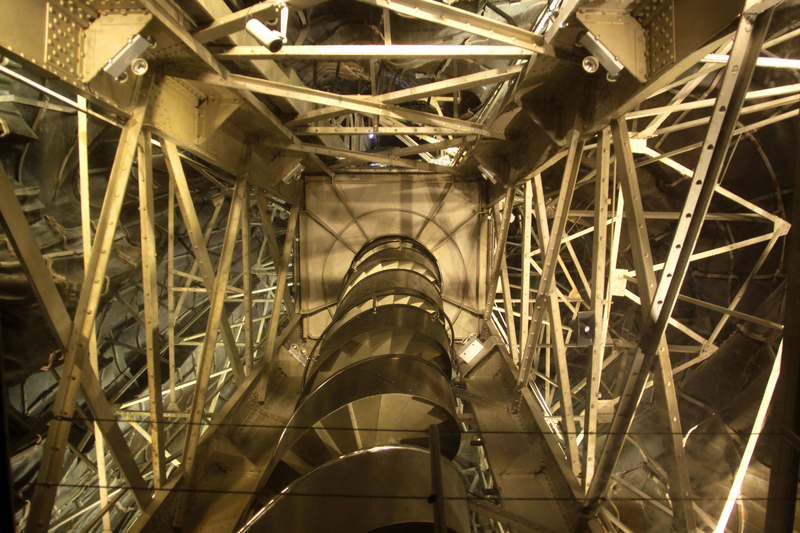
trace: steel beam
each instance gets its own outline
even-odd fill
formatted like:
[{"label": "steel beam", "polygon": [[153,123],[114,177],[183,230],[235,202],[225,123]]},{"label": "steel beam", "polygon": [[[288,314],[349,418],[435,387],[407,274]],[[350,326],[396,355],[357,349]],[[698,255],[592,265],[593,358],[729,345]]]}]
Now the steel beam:
[{"label": "steel beam", "polygon": [[[704,75],[698,76],[688,81],[672,98],[669,105],[664,108],[658,109],[654,109],[653,115],[655,116],[643,130],[635,135],[638,138],[648,138],[654,135],[654,133],[664,121],[668,118],[671,113],[681,110],[682,107],[699,103],[694,101],[688,104],[681,104],[706,77],[705,75],[718,70],[718,67],[711,65],[705,65],[699,69]],[[726,53],[730,50],[731,42],[726,42],[717,51],[722,53]],[[636,110],[628,114],[628,118],[637,118]],[[711,100],[708,106],[713,106],[715,101]],[[650,114],[637,116],[652,116]],[[644,112],[651,112],[649,109]]]},{"label": "steel beam", "polygon": [[247,375],[253,370],[254,349],[253,342],[253,320],[252,283],[251,232],[251,219],[250,188],[248,185],[243,202],[241,227],[242,239],[243,303],[244,325],[243,323],[245,350],[245,369]]},{"label": "steel beam", "polygon": [[583,481],[584,491],[588,488],[594,475],[596,447],[597,411],[603,360],[605,353],[607,329],[605,291],[608,207],[610,172],[610,155],[611,133],[609,128],[605,128],[598,135],[596,158],[597,177],[595,184],[595,207],[593,251],[592,255],[593,273],[591,283],[591,308],[594,313],[594,340],[591,350],[591,359],[587,369],[587,382],[589,386],[585,393],[584,444],[585,448],[583,466]]},{"label": "steel beam", "polygon": [[[92,229],[91,225],[88,147],[88,119],[86,113],[77,113],[78,129],[79,186],[80,190],[82,246],[85,270],[88,266],[89,258],[91,254],[92,238]],[[100,504],[104,507],[108,505],[108,491],[107,470],[105,452],[105,442],[98,424],[94,422],[93,427],[95,439],[96,465],[98,480],[98,495]],[[97,342],[97,334],[96,329],[91,334],[89,347],[90,365],[95,375],[100,376]],[[111,533],[111,524],[110,517],[106,514],[102,514],[103,533]],[[87,101],[79,95],[76,101],[81,108],[87,108]]]},{"label": "steel beam", "polygon": [[[360,127],[310,127],[296,128],[292,131],[299,136],[317,136],[340,135],[363,135],[386,136],[409,135],[422,136],[420,135],[439,136],[462,136],[469,135],[451,128],[419,127],[407,126],[403,127],[369,126],[362,126]],[[496,137],[497,134],[493,132],[492,136]]]},{"label": "steel beam", "polygon": [[532,316],[532,327],[525,342],[517,385],[518,392],[526,387],[533,361],[533,350],[540,334],[546,306],[551,290],[555,285],[555,271],[560,248],[579,171],[584,142],[580,138],[579,128],[574,128],[571,134],[569,153],[567,157],[555,218],[543,265]]},{"label": "steel beam", "polygon": [[[516,364],[518,363],[519,353],[515,321],[513,309],[513,301],[511,297],[510,285],[506,257],[505,252],[501,259],[501,282],[506,320],[508,325],[508,330],[509,350]],[[495,207],[496,218],[499,214]]]},{"label": "steel beam", "polygon": [[[555,233],[560,225],[554,222],[554,232],[551,236],[547,223],[544,195],[540,175],[535,175],[534,180],[536,199],[536,221],[540,242],[547,251],[544,258],[541,277],[533,314],[533,325],[529,332],[529,338],[524,340],[529,343],[531,336],[535,334],[537,342],[542,330],[544,315],[541,311],[537,319],[536,306],[540,304],[545,307],[550,320],[549,333],[551,344],[555,349],[556,359],[556,380],[561,398],[562,409],[561,414],[564,436],[566,443],[567,459],[574,475],[578,478],[581,471],[581,464],[578,446],[566,350],[563,333],[558,291],[555,284],[555,261],[552,254],[559,255],[561,242]],[[569,199],[563,205],[560,200],[557,209],[556,220],[566,220],[564,213],[569,210]],[[542,281],[545,276],[544,270],[547,266],[548,258],[553,265],[549,283],[543,285]],[[527,346],[523,355],[536,353],[537,346]],[[550,377],[549,368],[550,353],[549,348],[547,354],[548,359],[546,367],[548,378]],[[574,172],[576,177],[579,160],[573,159],[575,166]],[[573,175],[569,167],[564,171],[567,176]],[[571,194],[562,187],[562,191],[571,198]],[[562,235],[565,226],[560,224]],[[564,181],[569,182],[571,178],[565,177]],[[525,368],[521,362],[520,369]]]},{"label": "steel beam", "polygon": [[282,60],[318,60],[322,61],[361,60],[367,59],[378,60],[398,59],[409,60],[436,60],[455,59],[478,60],[511,60],[526,59],[531,56],[532,51],[516,46],[442,45],[329,45],[322,46],[310,45],[284,46],[279,52],[270,52],[265,46],[235,46],[213,54],[219,60],[265,59]]},{"label": "steel beam", "polygon": [[[523,237],[521,252],[522,271],[521,288],[521,319],[519,343],[525,343],[529,329],[530,301],[530,277],[531,263],[529,259],[529,255],[531,250],[532,228],[533,204],[533,186],[528,180],[524,185]],[[517,364],[521,354],[515,352],[514,357]]]},{"label": "steel beam", "polygon": [[[189,238],[196,258],[206,291],[211,295],[215,289],[215,276],[211,260],[208,253],[183,169],[176,146],[166,139],[162,139],[162,149],[171,180],[175,181],[175,187],[178,201]],[[236,378],[240,384],[244,379],[244,372],[238,349],[231,329],[227,311],[223,307],[221,330],[227,353]]]},{"label": "steel beam", "polygon": [[774,360],[760,405],[749,437],[743,453],[722,512],[716,527],[714,533],[724,533],[733,508],[739,496],[743,482],[752,458],[762,430],[765,424],[768,412],[780,373],[783,348],[783,342],[781,342]]},{"label": "steel beam", "polygon": [[174,69],[167,73],[176,77],[216,86],[280,96],[348,110],[371,115],[382,116],[440,127],[448,127],[467,133],[484,135],[489,132],[483,127],[474,123],[394,106],[374,99],[359,98],[355,96],[339,95],[305,87],[301,87],[237,74],[229,74],[227,78],[208,72],[186,72]]},{"label": "steel beam", "polygon": [[[657,126],[663,123],[662,116],[664,120],[672,113],[709,108],[714,107],[716,101],[715,97],[683,103],[676,102],[665,106],[632,111],[626,114],[626,120],[654,116],[658,116],[660,122],[654,127],[650,124],[647,129],[636,134],[637,137],[647,137],[651,136],[643,133],[652,127],[652,133],[658,130]],[[792,84],[772,88],[749,91],[746,96],[746,100],[751,100],[773,98],[779,96],[794,95],[800,92],[800,84]],[[689,85],[692,89],[696,88],[696,84]],[[704,79],[701,77],[697,84]]]},{"label": "steel beam", "polygon": [[[173,268],[170,273],[184,277],[187,279],[183,287],[173,288],[173,292],[182,292],[175,307],[174,315],[179,317],[187,296],[186,292],[192,280],[195,280],[200,267],[199,261],[196,255],[188,273],[183,273]],[[205,232],[202,237],[203,246],[207,247],[214,232],[222,210],[224,199],[223,195],[216,195],[211,198],[214,210],[210,218],[206,224]],[[177,195],[177,190],[176,181],[170,175],[170,182],[173,186],[173,192]],[[187,227],[191,227],[194,233],[196,224],[192,223],[183,223]],[[204,277],[200,277],[198,281],[203,281]],[[195,213],[192,217],[197,218]],[[199,220],[197,223],[199,227]]]},{"label": "steel beam", "polygon": [[390,166],[394,166],[436,172],[452,173],[455,169],[447,166],[430,164],[425,162],[397,157],[346,150],[336,149],[312,144],[290,145],[283,145],[268,143],[262,143],[262,145],[283,150],[300,153],[308,153],[382,164]]},{"label": "steel beam", "polygon": [[472,136],[471,136],[436,142],[423,143],[416,146],[412,146],[401,148],[394,148],[380,152],[374,152],[380,155],[395,157],[406,157],[412,155],[435,152],[445,150],[449,148],[458,148],[475,142],[479,138]]},{"label": "steel beam", "polygon": [[[185,472],[185,486],[191,488],[195,485],[194,468],[198,445],[201,433],[206,400],[214,354],[217,345],[216,341],[223,316],[223,309],[232,260],[241,221],[241,214],[247,187],[247,178],[238,178],[234,189],[225,236],[211,295],[211,301],[203,344],[196,369],[197,380],[187,426],[186,438],[183,450],[182,462]],[[175,523],[182,524],[184,510],[179,510],[175,517]]]},{"label": "steel beam", "polygon": [[175,239],[175,183],[174,179],[168,179],[168,193],[167,266],[167,338],[168,345],[170,405],[177,402],[176,385],[178,379],[176,371],[175,332],[176,321],[174,285],[175,279],[174,247]]},{"label": "steel beam", "polygon": [[[508,187],[505,195],[503,216],[502,221],[497,228],[494,256],[491,264],[492,268],[487,281],[487,299],[484,312],[484,317],[487,321],[492,313],[493,305],[497,291],[498,278],[500,274],[501,267],[501,263],[506,254],[506,245],[516,189],[513,187]],[[495,210],[495,217],[498,213],[497,208]]]},{"label": "steel beam", "polygon": [[[374,96],[364,99],[385,104],[397,104],[468,89],[503,82],[519,76],[523,69],[523,65],[508,66],[422,85],[415,87]],[[305,113],[286,123],[289,128],[349,114],[349,110],[338,108],[324,108]]]},{"label": "steel beam", "polygon": [[[106,270],[126,189],[138,138],[144,118],[151,79],[144,77],[141,83],[134,113],[123,128],[97,226],[96,236],[75,312],[74,324],[65,324],[66,311],[60,312],[52,308],[61,302],[54,285],[51,290],[57,297],[48,296],[42,300],[46,314],[54,317],[57,331],[70,331],[60,380],[52,408],[54,415],[49,427],[29,516],[35,518],[26,524],[26,533],[46,533],[49,524],[78,393],[80,384],[86,388],[87,401],[92,396],[91,406],[103,408],[103,390],[92,372],[82,372],[104,283]],[[97,413],[93,411],[94,417],[106,416],[109,421],[103,424],[110,433],[106,437],[112,452],[120,456],[115,458],[133,488],[137,504],[143,509],[151,497],[126,444],[124,450],[119,448],[121,433],[109,408]],[[23,245],[28,249],[38,246],[30,235],[30,241]],[[41,275],[49,276],[49,272],[38,272],[36,279]],[[16,199],[12,189],[9,199]]]},{"label": "steel beam", "polygon": [[151,452],[154,489],[159,490],[166,481],[165,472],[165,440],[163,424],[161,362],[160,355],[161,351],[157,277],[156,235],[153,193],[152,148],[150,132],[141,132],[138,142],[138,163],[140,223],[145,332],[145,344],[149,397]]},{"label": "steel beam", "polygon": [[[665,425],[664,446],[667,451],[667,468],[669,480],[669,494],[672,501],[674,530],[683,533],[695,533],[696,521],[692,504],[690,479],[683,444],[683,436],[678,409],[678,403],[672,375],[671,362],[667,348],[666,338],[662,335],[658,346],[657,359],[654,380],[657,398],[662,410],[662,421]],[[650,306],[656,289],[656,280],[649,237],[643,215],[643,204],[630,143],[630,136],[623,118],[612,123],[617,161],[620,171],[619,179],[625,199],[624,203],[628,214],[627,224],[632,248],[643,317],[647,320],[647,310]],[[642,366],[643,360],[637,356],[632,363],[630,376],[649,373],[650,368]],[[587,501],[600,492],[604,493],[606,488],[593,484],[587,492]],[[610,435],[607,443],[619,437]],[[623,430],[627,434],[631,420]]]},{"label": "steel beam", "polygon": [[267,337],[265,356],[269,362],[269,367],[268,372],[272,374],[276,360],[276,352],[275,354],[277,332],[281,313],[281,307],[280,303],[283,299],[285,294],[288,290],[286,282],[287,278],[288,270],[294,244],[299,215],[299,205],[294,205],[291,210],[285,235],[285,239],[282,253],[279,260],[273,257],[273,261],[280,261],[275,263],[278,277],[270,322]]},{"label": "steel beam", "polygon": [[638,371],[633,371],[627,380],[612,422],[611,430],[598,465],[596,474],[584,503],[590,511],[596,508],[606,489],[645,386],[650,369],[658,360],[657,356],[664,348],[661,342],[688,268],[690,259],[721,172],[727,151],[771,16],[771,10],[755,20],[745,16],[740,21],[731,55],[732,59],[725,72],[714,114],[695,173],[682,217],[678,225],[666,268],[654,296],[651,309],[643,328],[636,357]]},{"label": "steel beam", "polygon": [[485,37],[492,40],[524,48],[537,53],[546,53],[543,37],[532,32],[478,15],[432,0],[359,0],[366,4],[394,11],[400,14],[457,29],[461,31]]},{"label": "steel beam", "polygon": [[[281,252],[277,240],[266,198],[261,191],[256,191],[256,200],[260,215],[261,221],[261,225],[275,270],[277,277],[278,265],[280,264]],[[290,294],[284,290],[283,297],[283,303],[290,318],[293,318],[296,313],[295,306]]]}]

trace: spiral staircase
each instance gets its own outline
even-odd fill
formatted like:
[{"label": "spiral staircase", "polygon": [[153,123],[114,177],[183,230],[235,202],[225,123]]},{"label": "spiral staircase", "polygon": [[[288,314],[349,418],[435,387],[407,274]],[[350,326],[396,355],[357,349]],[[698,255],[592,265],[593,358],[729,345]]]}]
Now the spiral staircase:
[{"label": "spiral staircase", "polygon": [[[455,397],[450,384],[453,350],[441,296],[441,274],[434,256],[415,240],[400,236],[384,236],[368,242],[356,255],[342,285],[335,317],[312,351],[306,367],[300,400],[278,444],[267,471],[274,476],[269,485],[291,482],[246,524],[245,532],[273,531],[290,526],[293,531],[366,532],[434,531],[433,498],[444,497],[444,512],[440,519],[452,533],[469,531],[466,492],[459,472],[450,460],[457,455],[461,439],[456,417]],[[431,426],[439,437],[440,462],[431,459]],[[442,494],[432,493],[432,468],[440,469]]]}]

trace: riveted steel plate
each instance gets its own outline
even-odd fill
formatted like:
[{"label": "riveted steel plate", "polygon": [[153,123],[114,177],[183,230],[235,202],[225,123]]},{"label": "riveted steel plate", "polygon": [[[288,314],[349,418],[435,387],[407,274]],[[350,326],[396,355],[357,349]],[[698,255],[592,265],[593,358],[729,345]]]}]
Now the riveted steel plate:
[{"label": "riveted steel plate", "polygon": [[485,217],[480,213],[481,195],[479,183],[469,182],[418,181],[410,177],[390,181],[366,180],[337,182],[335,186],[327,178],[308,181],[305,187],[306,209],[300,220],[300,272],[301,312],[309,314],[304,323],[304,332],[312,338],[318,337],[331,321],[342,282],[355,254],[367,241],[383,235],[398,234],[415,238],[432,252],[442,270],[444,310],[454,323],[455,337],[462,338],[479,329],[479,318],[471,312],[477,310],[485,299],[486,270]]},{"label": "riveted steel plate", "polygon": [[81,52],[83,44],[83,29],[74,8],[72,13],[64,8],[63,2],[48,2],[47,14],[46,61],[48,65],[72,77],[78,77],[80,72]]}]

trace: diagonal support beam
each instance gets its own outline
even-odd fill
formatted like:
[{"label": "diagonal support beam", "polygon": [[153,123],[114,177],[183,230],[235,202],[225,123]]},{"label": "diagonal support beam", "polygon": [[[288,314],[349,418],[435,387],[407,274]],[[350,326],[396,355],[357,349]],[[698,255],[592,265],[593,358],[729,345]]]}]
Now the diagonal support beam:
[{"label": "diagonal support beam", "polygon": [[276,266],[278,277],[270,322],[267,336],[265,356],[269,362],[269,367],[268,372],[273,373],[275,362],[275,352],[277,331],[280,319],[281,309],[280,303],[287,292],[287,280],[288,270],[294,244],[300,209],[298,205],[294,205],[291,210],[290,216],[288,222],[283,249],[279,262]]},{"label": "diagonal support beam", "polygon": [[593,274],[591,282],[591,308],[594,313],[594,341],[592,345],[590,363],[587,368],[587,384],[585,408],[584,437],[585,449],[583,465],[583,479],[584,491],[588,488],[594,473],[596,446],[597,415],[603,359],[605,354],[607,329],[608,324],[605,318],[605,292],[608,206],[610,174],[610,155],[611,133],[609,128],[604,128],[598,135],[596,166],[594,232],[592,260],[593,266]]},{"label": "diagonal support beam", "polygon": [[[88,268],[88,263],[91,252],[92,234],[90,205],[91,201],[88,153],[88,118],[86,113],[78,113],[78,138],[79,178],[81,213],[82,247],[84,262],[84,269]],[[103,506],[108,506],[108,482],[105,452],[106,445],[99,425],[94,423],[96,467],[98,479],[98,489],[99,503]],[[99,377],[100,371],[97,342],[97,332],[95,328],[90,337],[89,355],[92,371]],[[101,518],[102,522],[103,533],[111,533],[111,517],[104,513]],[[83,97],[78,96],[77,102],[81,108],[87,108],[87,102]],[[67,332],[65,339],[69,337]]]},{"label": "diagonal support beam", "polygon": [[[553,280],[549,286],[546,293],[538,293],[536,301],[537,305],[544,294],[544,303],[550,322],[549,333],[551,344],[555,349],[556,359],[556,378],[561,398],[562,408],[561,415],[567,446],[567,458],[574,475],[578,478],[581,470],[580,456],[579,455],[570,380],[569,376],[566,349],[563,333],[558,291]],[[541,179],[541,175],[536,175],[534,179],[537,215],[536,217],[537,227],[542,246],[549,251],[544,259],[545,264],[551,253],[558,254],[560,249],[560,243],[555,243],[552,249],[549,244],[553,242],[548,228],[544,196]],[[537,329],[536,321],[531,332],[538,329],[537,337],[541,332],[542,318]],[[534,320],[536,320],[536,312],[534,308]],[[569,209],[569,202],[564,207]],[[536,353],[535,345],[532,351]]]},{"label": "diagonal support beam", "polygon": [[[62,350],[67,350],[72,322],[65,306],[23,213],[4,170],[0,168],[0,222],[18,257],[34,292],[44,312],[47,322]],[[90,410],[102,435],[128,486],[135,487],[134,496],[137,502],[145,505],[149,501],[150,493],[121,431],[115,420],[115,411],[108,402],[96,375],[92,372],[81,372],[81,388]],[[42,527],[47,530],[47,523],[43,523]]]},{"label": "diagonal support beam", "polygon": [[[524,65],[512,65],[463,76],[379,95],[364,99],[385,104],[398,104],[419,99],[425,99],[429,97],[465,90],[476,87],[485,86],[506,81],[515,78],[522,72]],[[350,110],[333,107],[329,107],[307,112],[286,123],[289,128],[341,116],[348,114]]]},{"label": "diagonal support beam", "polygon": [[370,99],[359,98],[355,96],[339,95],[305,87],[291,85],[232,73],[225,77],[209,72],[191,72],[174,69],[167,74],[177,77],[216,86],[305,101],[326,106],[332,106],[370,115],[376,115],[440,127],[448,127],[467,133],[482,135],[488,135],[486,128],[471,122],[439,116],[434,114],[403,108]]},{"label": "diagonal support beam", "polygon": [[[489,276],[486,294],[487,298],[484,314],[484,318],[488,321],[492,312],[493,306],[497,291],[498,278],[500,274],[502,263],[506,255],[506,246],[509,228],[513,209],[513,205],[516,189],[513,187],[508,187],[506,191],[502,221],[497,227],[497,240],[492,263],[492,269]],[[498,210],[496,207],[494,211],[496,217],[499,215]],[[508,319],[513,320],[512,316]]]},{"label": "diagonal support beam", "polygon": [[[206,290],[211,295],[214,291],[215,275],[199,222],[176,146],[166,139],[162,139],[162,149],[171,180],[175,181],[175,189],[179,205]],[[230,322],[227,311],[223,307],[221,330],[223,341],[236,378],[240,384],[244,381],[244,372],[238,349],[230,326]]]},{"label": "diagonal support beam", "polygon": [[[672,502],[673,530],[683,533],[694,533],[697,525],[692,503],[690,477],[683,444],[683,435],[678,408],[678,401],[673,379],[671,364],[666,338],[662,335],[658,346],[656,366],[654,372],[654,382],[661,423],[665,425],[664,446],[667,453],[666,466],[669,482],[669,494]],[[625,120],[621,119],[611,123],[617,155],[617,163],[620,169],[620,184],[624,195],[629,239],[631,243],[643,318],[647,321],[647,309],[651,306],[657,284],[653,263],[653,258],[644,215],[643,204],[630,143],[630,137]],[[647,373],[648,369],[643,368],[634,361],[631,372]]]},{"label": "diagonal support beam", "polygon": [[241,228],[242,234],[242,240],[243,304],[244,324],[245,362],[245,369],[248,376],[253,369],[254,348],[253,341],[252,263],[251,250],[252,245],[251,228],[251,219],[250,188],[249,184],[243,201]]},{"label": "diagonal support beam", "polygon": [[153,467],[153,480],[155,490],[160,489],[166,481],[165,466],[165,439],[163,423],[161,367],[157,271],[155,220],[153,190],[152,155],[151,136],[149,132],[142,132],[138,144],[138,166],[139,188],[143,294],[144,301],[145,343],[149,397],[151,454]]},{"label": "diagonal support beam", "polygon": [[589,515],[596,509],[607,487],[646,384],[650,370],[658,360],[656,356],[662,349],[662,340],[688,269],[695,246],[723,167],[727,152],[770,21],[772,12],[768,11],[757,18],[741,17],[735,38],[730,61],[725,71],[709,129],[703,144],[706,148],[701,153],[682,215],[678,223],[668,259],[644,326],[631,373],[625,384],[597,470],[584,504]]},{"label": "diagonal support beam", "polygon": [[[237,180],[233,193],[228,221],[216,277],[212,286],[210,307],[203,344],[196,371],[197,380],[188,422],[186,438],[183,453],[183,463],[186,479],[186,486],[192,488],[195,481],[194,476],[194,465],[201,432],[204,412],[217,338],[223,318],[223,309],[232,260],[241,221],[241,214],[247,187],[246,177]],[[184,517],[176,515],[176,521],[181,521]]]},{"label": "diagonal support beam", "polygon": [[[524,189],[523,234],[523,238],[521,252],[522,271],[521,290],[521,308],[520,343],[524,343],[527,338],[529,327],[530,303],[530,281],[531,263],[529,256],[531,250],[532,228],[533,204],[533,186],[529,180],[523,185]],[[519,362],[518,360],[521,354],[514,354],[515,362]]]},{"label": "diagonal support beam", "polygon": [[526,30],[497,21],[457,8],[431,0],[359,0],[363,3],[390,10],[406,16],[419,19],[453,28],[507,44],[518,46],[537,53],[547,53],[542,36]]},{"label": "diagonal support beam", "polygon": [[312,144],[292,145],[282,145],[264,142],[262,145],[268,147],[301,153],[322,155],[353,160],[378,163],[386,165],[443,173],[451,173],[454,171],[453,167],[431,164],[416,160],[406,159],[399,157],[374,154],[349,150],[344,150],[326,147]]},{"label": "diagonal support beam", "polygon": [[[271,216],[269,214],[269,207],[265,196],[262,191],[256,189],[256,199],[262,223],[262,227],[273,263],[275,269],[277,273],[281,258],[281,252],[277,240]],[[283,302],[288,314],[290,318],[293,318],[296,312],[294,304],[290,294],[284,291],[283,296]]]},{"label": "diagonal support beam", "polygon": [[[126,478],[133,488],[137,504],[144,509],[151,497],[126,444],[124,450],[120,446],[125,441],[116,423],[110,408],[104,409],[105,396],[93,372],[81,372],[88,350],[101,295],[110,254],[138,139],[145,113],[151,78],[144,77],[139,88],[137,103],[131,117],[123,127],[100,216],[90,258],[67,342],[61,377],[52,408],[55,417],[50,423],[29,516],[34,518],[26,525],[26,533],[47,533],[65,451],[80,385],[86,387],[87,399],[91,398],[90,408],[95,407],[101,410],[91,413],[100,421],[103,416],[107,421],[101,425],[112,453],[118,453],[120,458],[115,457]],[[53,301],[48,294],[42,301],[47,314],[56,318],[57,332],[65,331],[64,316],[69,316],[52,309],[61,300]],[[29,249],[36,244],[32,237],[25,245]],[[16,198],[11,190],[11,197]]]},{"label": "diagonal support beam", "polygon": [[[555,285],[555,271],[561,245],[565,230],[571,202],[578,176],[584,143],[580,138],[579,128],[575,127],[571,133],[570,146],[567,158],[553,227],[544,260],[532,317],[532,326],[525,342],[520,368],[520,372],[517,382],[517,390],[521,391],[527,384],[532,366],[534,346],[540,335],[544,317],[547,308],[546,304]],[[518,391],[517,402],[521,396]]]}]

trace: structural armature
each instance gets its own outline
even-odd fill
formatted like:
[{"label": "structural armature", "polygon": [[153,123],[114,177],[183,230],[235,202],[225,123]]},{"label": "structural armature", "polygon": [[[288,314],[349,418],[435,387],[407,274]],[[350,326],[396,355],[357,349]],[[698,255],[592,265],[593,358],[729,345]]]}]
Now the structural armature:
[{"label": "structural armature", "polygon": [[662,533],[792,531],[796,528],[799,452],[797,307],[800,209],[793,209],[800,141],[800,2],[785,0],[4,0],[0,20],[0,379],[9,500],[5,529],[37,533],[229,533],[246,532]]}]

